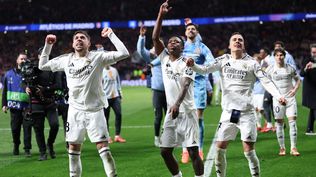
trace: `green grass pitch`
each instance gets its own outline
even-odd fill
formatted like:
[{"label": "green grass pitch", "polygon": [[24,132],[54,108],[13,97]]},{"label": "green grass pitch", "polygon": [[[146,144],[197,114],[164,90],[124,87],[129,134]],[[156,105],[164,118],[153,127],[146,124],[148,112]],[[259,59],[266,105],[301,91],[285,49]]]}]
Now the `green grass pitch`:
[{"label": "green grass pitch", "polygon": [[[154,147],[154,132],[153,127],[154,117],[152,105],[151,90],[143,87],[123,87],[124,97],[122,101],[123,114],[122,135],[128,142],[123,144],[114,143],[109,146],[115,159],[119,176],[124,177],[167,177],[171,176],[164,164],[159,152],[159,148]],[[305,136],[305,131],[308,113],[308,109],[301,107],[301,93],[297,93],[298,109],[298,140],[297,145],[301,156],[297,157],[293,157],[289,155],[290,143],[289,141],[288,128],[285,128],[287,155],[283,157],[278,157],[278,145],[275,133],[258,134],[258,141],[256,145],[256,150],[260,161],[262,177],[316,177],[316,172],[315,168],[316,160],[316,136]],[[57,158],[41,162],[37,160],[39,155],[35,137],[34,130],[32,136],[32,158],[26,158],[23,154],[23,143],[20,147],[21,156],[12,156],[12,141],[10,129],[10,119],[9,114],[5,114],[1,111],[0,116],[0,177],[65,177],[69,176],[68,167],[68,157],[64,142],[63,133],[62,122],[61,118],[59,119],[60,125],[59,133],[55,145]],[[248,165],[243,153],[240,137],[236,137],[236,141],[230,143],[227,153],[227,177],[246,177],[250,176]],[[83,147],[81,158],[83,166],[83,177],[98,177],[105,176],[101,160],[96,149],[95,144],[90,143],[88,138]],[[217,125],[220,115],[221,110],[219,106],[208,106],[205,112],[205,136],[204,155],[208,153]],[[180,168],[184,177],[190,177],[194,176],[191,163],[185,165],[180,163]],[[111,111],[110,124],[110,133],[113,138],[114,130],[114,118]],[[181,157],[181,149],[175,149],[175,155],[179,161]],[[47,137],[49,127],[46,122],[45,136]],[[216,177],[214,166],[213,167],[211,176]]]}]

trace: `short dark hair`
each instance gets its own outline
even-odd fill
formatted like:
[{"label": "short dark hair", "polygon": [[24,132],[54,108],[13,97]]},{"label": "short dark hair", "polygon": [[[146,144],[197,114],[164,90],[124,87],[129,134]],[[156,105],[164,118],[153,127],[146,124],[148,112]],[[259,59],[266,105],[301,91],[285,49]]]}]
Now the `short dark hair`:
[{"label": "short dark hair", "polygon": [[316,48],[316,43],[312,43],[314,44],[310,44],[310,49],[315,48]]},{"label": "short dark hair", "polygon": [[76,34],[80,33],[86,36],[90,42],[91,37],[90,36],[87,32],[88,31],[81,30],[77,30],[79,31],[75,31],[73,35],[73,38]]},{"label": "short dark hair", "polygon": [[185,38],[182,36],[175,36],[178,37],[181,41],[183,48],[185,43]]},{"label": "short dark hair", "polygon": [[25,56],[29,57],[28,50],[26,49],[23,51],[19,51],[17,57],[16,55],[16,59],[21,55],[27,55]]},{"label": "short dark hair", "polygon": [[186,25],[185,28],[186,29],[188,28],[186,27],[193,26],[197,29],[195,30],[198,30],[198,25],[193,23],[190,23]]},{"label": "short dark hair", "polygon": [[266,47],[260,49],[262,50],[266,53],[269,54],[269,49]]},{"label": "short dark hair", "polygon": [[230,37],[230,38],[235,35],[239,35],[244,36],[239,32],[233,32]]},{"label": "short dark hair", "polygon": [[274,50],[274,54],[273,54],[275,57],[276,53],[278,53],[278,52],[283,54],[285,57],[286,53],[285,50],[283,48],[279,48]]},{"label": "short dark hair", "polygon": [[280,41],[275,41],[274,44],[274,46],[278,44],[281,45],[282,49],[283,48],[285,47],[284,42]]}]

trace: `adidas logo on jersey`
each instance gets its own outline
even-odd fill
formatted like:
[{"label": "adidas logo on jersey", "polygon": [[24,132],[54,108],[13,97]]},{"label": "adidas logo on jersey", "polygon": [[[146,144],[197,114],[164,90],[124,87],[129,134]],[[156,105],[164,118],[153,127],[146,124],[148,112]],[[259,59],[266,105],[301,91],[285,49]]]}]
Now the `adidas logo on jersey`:
[{"label": "adidas logo on jersey", "polygon": [[67,66],[69,67],[74,67],[74,64],[72,63]]},{"label": "adidas logo on jersey", "polygon": [[229,62],[228,63],[223,66],[231,67],[229,66],[231,66]]}]

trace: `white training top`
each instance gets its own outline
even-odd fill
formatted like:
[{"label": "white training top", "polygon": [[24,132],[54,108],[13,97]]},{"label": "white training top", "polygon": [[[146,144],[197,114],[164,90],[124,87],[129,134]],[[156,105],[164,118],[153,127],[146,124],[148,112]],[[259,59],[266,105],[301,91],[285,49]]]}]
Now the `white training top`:
[{"label": "white training top", "polygon": [[295,77],[299,78],[299,76],[296,71],[295,68],[288,64],[285,64],[284,67],[279,67],[275,64],[276,65],[270,65],[266,70],[266,72],[268,75],[273,81],[277,86],[282,94],[286,96],[288,96],[290,90],[292,90],[294,86],[293,87],[293,82],[292,82]]},{"label": "white training top", "polygon": [[116,47],[117,51],[106,52],[102,51],[89,51],[85,57],[81,57],[77,56],[73,53],[65,54],[49,60],[49,56],[52,48],[52,44],[45,44],[43,51],[40,57],[39,65],[39,69],[43,70],[60,71],[65,71],[67,81],[67,85],[69,89],[69,105],[79,110],[86,111],[97,111],[103,108],[108,106],[107,100],[102,86],[102,74],[105,66],[112,64],[129,56],[129,52],[124,45],[118,38],[114,33],[110,33],[109,38],[114,45]]},{"label": "white training top", "polygon": [[107,70],[106,67],[103,71],[103,88],[108,99],[116,98],[117,97],[122,96],[120,80],[119,74],[116,68],[115,68],[111,66]]},{"label": "white training top", "polygon": [[[159,56],[161,63],[164,84],[166,97],[167,101],[167,105],[168,109],[175,104],[177,100],[182,89],[181,80],[186,77],[192,79],[192,81],[194,81],[195,75],[195,73],[191,68],[186,66],[186,64],[183,59],[184,59],[183,56],[179,57],[177,60],[173,61],[170,60],[169,55],[166,51],[166,48]],[[183,101],[180,105],[179,110],[179,112],[187,112],[195,109],[194,98],[193,84],[194,82],[192,82],[190,85],[188,90]]]},{"label": "white training top", "polygon": [[226,110],[230,110],[235,109],[243,111],[250,110],[254,109],[252,101],[253,94],[252,93],[255,80],[256,82],[256,77],[258,78],[266,90],[271,93],[274,97],[278,99],[281,97],[280,93],[274,83],[267,77],[265,73],[261,68],[259,64],[250,56],[246,54],[243,58],[239,59],[232,58],[231,54],[225,54],[215,59],[215,61],[206,66],[196,65],[196,64],[191,68],[195,71],[203,74],[212,72],[219,71],[220,73],[222,88],[222,109]]}]

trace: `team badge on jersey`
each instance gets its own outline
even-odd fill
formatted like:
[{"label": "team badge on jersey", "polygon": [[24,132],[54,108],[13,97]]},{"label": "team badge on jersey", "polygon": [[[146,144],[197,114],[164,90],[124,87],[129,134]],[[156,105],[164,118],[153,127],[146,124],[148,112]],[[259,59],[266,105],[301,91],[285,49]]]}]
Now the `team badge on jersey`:
[{"label": "team badge on jersey", "polygon": [[190,76],[194,73],[193,72],[192,68],[188,67],[185,69],[185,74]]}]

